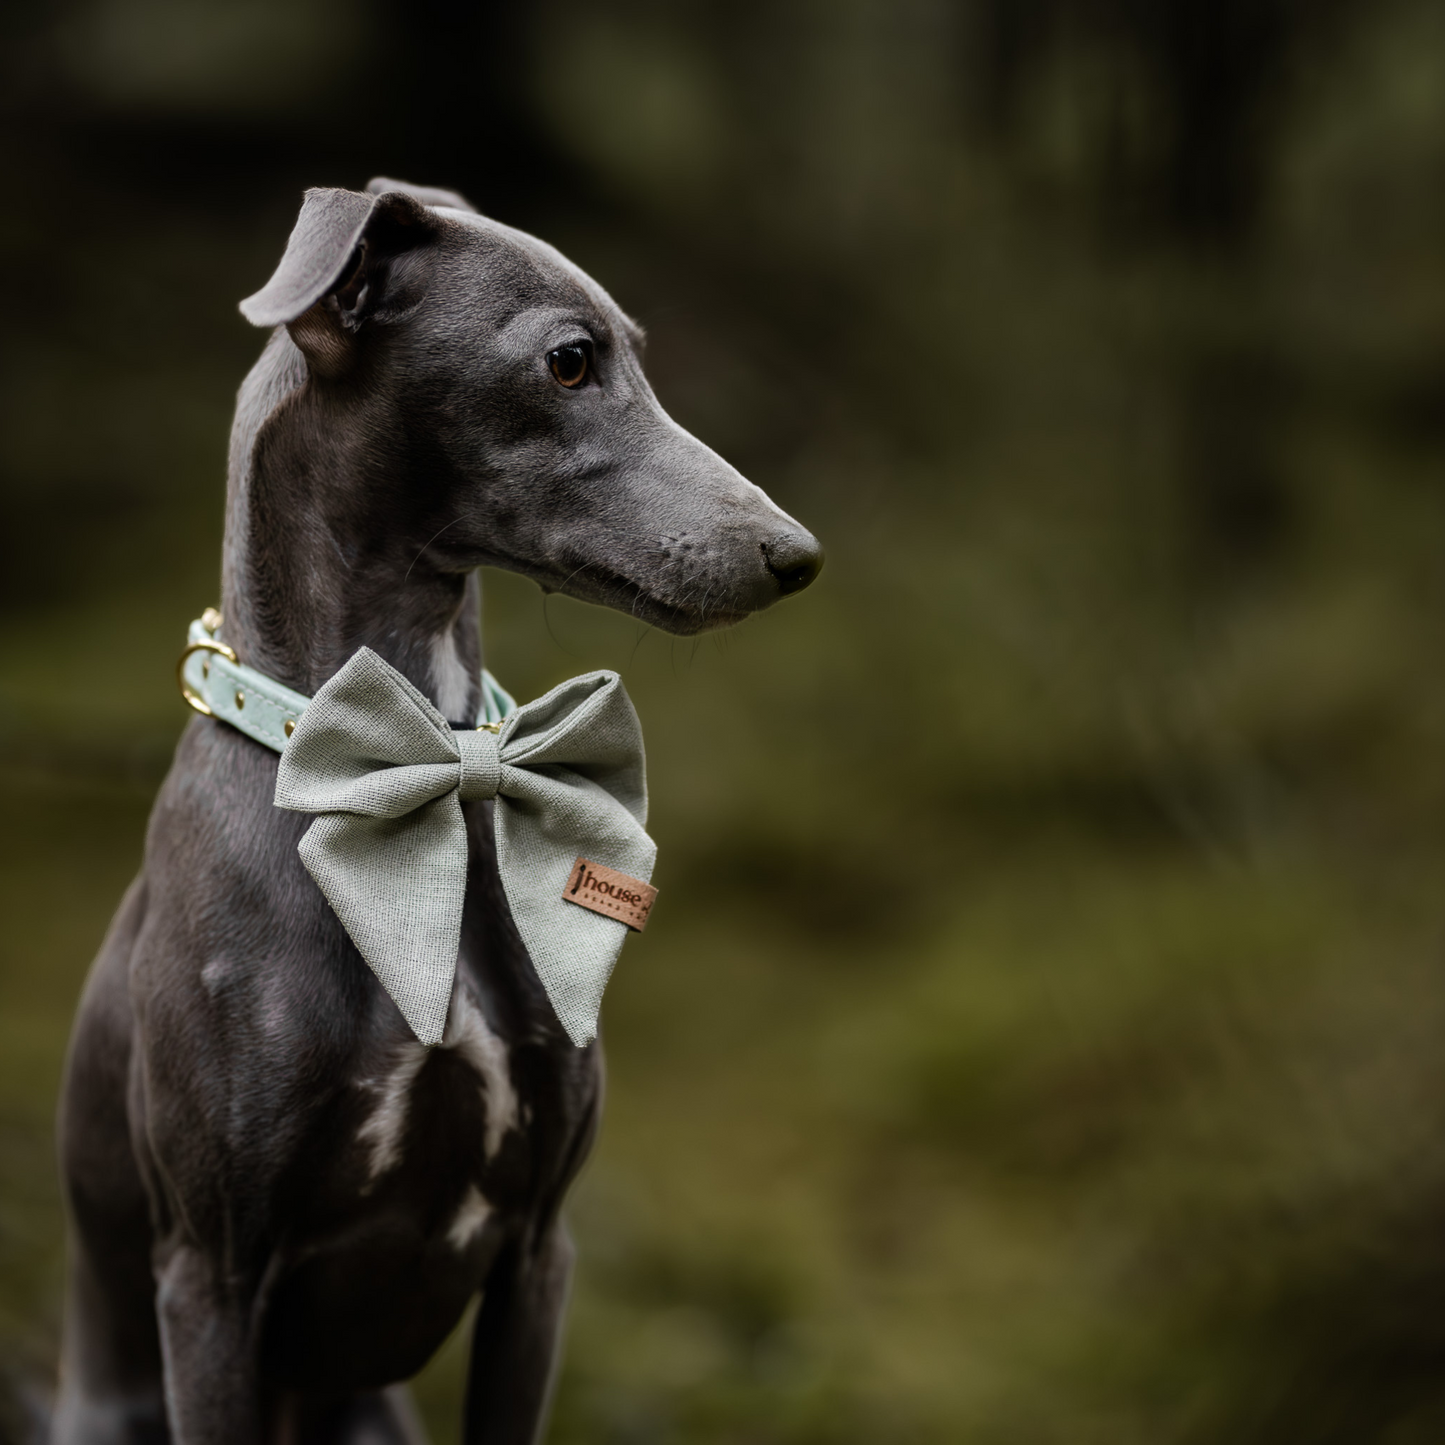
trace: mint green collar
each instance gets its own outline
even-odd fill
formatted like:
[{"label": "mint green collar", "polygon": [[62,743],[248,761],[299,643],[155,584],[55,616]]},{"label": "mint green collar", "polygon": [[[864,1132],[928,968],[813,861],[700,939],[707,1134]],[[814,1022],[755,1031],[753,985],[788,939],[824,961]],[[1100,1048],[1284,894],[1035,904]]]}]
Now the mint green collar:
[{"label": "mint green collar", "polygon": [[[198,713],[219,718],[256,741],[280,753],[311,699],[238,662],[234,651],[215,638],[222,622],[221,614],[210,607],[188,627],[188,644],[179,661],[177,675],[183,697]],[[475,725],[492,731],[518,708],[516,702],[485,668],[481,675],[481,707]]]}]

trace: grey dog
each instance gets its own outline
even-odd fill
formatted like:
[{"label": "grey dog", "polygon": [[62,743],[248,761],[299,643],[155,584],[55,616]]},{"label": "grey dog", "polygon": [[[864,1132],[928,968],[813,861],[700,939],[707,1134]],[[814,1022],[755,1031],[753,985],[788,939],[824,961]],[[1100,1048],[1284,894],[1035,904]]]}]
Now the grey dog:
[{"label": "grey dog", "polygon": [[[55,1445],[402,1444],[419,1436],[404,1388],[479,1294],[463,1423],[467,1445],[525,1445],[542,1430],[573,1254],[559,1209],[595,1134],[602,1082],[599,1046],[575,1049],[555,1019],[506,909],[492,849],[491,804],[468,803],[469,875],[458,968],[444,1044],[424,1050],[357,952],[296,855],[309,818],[273,807],[278,757],[214,718],[192,718],[149,821],[143,873],[126,894],[87,983],[69,1051],[60,1144],[73,1232]],[[545,243],[476,214],[457,194],[378,179],[365,192],[311,190],[274,277],[241,307],[252,323],[277,328],[241,389],[232,437],[222,583],[223,639],[249,664],[309,696],[364,644],[401,671],[459,726],[476,718],[480,656],[478,566],[502,567],[682,635],[729,624],[810,583],[822,562],[816,539],[662,411],[639,366],[640,332],[597,284]]]}]

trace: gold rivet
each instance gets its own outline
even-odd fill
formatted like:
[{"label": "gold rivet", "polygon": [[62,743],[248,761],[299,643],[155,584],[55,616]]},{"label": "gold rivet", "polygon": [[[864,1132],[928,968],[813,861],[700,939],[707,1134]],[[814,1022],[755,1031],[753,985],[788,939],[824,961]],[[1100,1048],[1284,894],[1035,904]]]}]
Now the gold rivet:
[{"label": "gold rivet", "polygon": [[287,719],[284,724],[284,735],[289,738],[293,733],[295,726],[294,720]]},{"label": "gold rivet", "polygon": [[221,627],[223,620],[221,612],[213,607],[207,607],[202,614],[201,622],[206,631],[213,634]]},{"label": "gold rivet", "polygon": [[240,689],[235,694],[235,704],[238,710],[243,709],[245,704],[245,698],[244,694]]},{"label": "gold rivet", "polygon": [[208,678],[210,666],[208,658],[207,660],[203,660],[202,669],[203,678]]}]

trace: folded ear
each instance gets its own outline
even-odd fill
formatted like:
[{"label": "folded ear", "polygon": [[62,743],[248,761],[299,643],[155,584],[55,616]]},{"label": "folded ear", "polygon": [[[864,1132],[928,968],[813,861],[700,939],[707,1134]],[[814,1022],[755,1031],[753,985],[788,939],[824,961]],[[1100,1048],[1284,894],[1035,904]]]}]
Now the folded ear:
[{"label": "folded ear", "polygon": [[[375,196],[333,189],[308,190],[275,276],[241,304],[241,314],[255,327],[277,327],[294,323],[321,300],[333,324],[353,332],[380,305],[387,262],[402,251],[410,250],[436,233],[436,219],[421,205],[400,191]],[[292,336],[305,352],[306,346],[293,330]]]},{"label": "folded ear", "polygon": [[439,223],[420,203],[402,192],[373,196],[337,189],[308,190],[279,267],[265,287],[239,304],[243,316],[257,326],[287,325],[293,340],[318,370],[329,371],[341,368],[355,332],[385,305],[391,259],[431,238]]},{"label": "folded ear", "polygon": [[459,193],[443,188],[420,186],[386,177],[377,176],[371,179],[366,186],[366,192],[374,196],[389,193],[400,193],[408,195],[424,206],[431,207],[440,206],[475,213],[475,208]]},{"label": "folded ear", "polygon": [[278,269],[262,289],[239,303],[243,316],[254,325],[270,327],[292,321],[322,297],[338,279],[359,244],[376,204],[375,198],[333,188],[308,190]]}]

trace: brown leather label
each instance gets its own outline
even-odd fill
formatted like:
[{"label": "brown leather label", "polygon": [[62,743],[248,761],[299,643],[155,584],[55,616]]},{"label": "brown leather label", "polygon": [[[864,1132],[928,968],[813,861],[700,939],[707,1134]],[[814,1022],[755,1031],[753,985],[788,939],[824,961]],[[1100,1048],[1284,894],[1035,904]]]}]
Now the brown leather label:
[{"label": "brown leather label", "polygon": [[624,873],[579,857],[573,867],[563,894],[564,900],[623,922],[630,928],[640,932],[645,926],[658,890],[649,884]]}]

